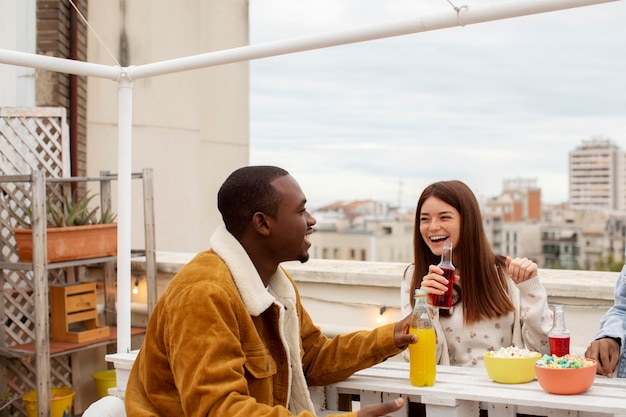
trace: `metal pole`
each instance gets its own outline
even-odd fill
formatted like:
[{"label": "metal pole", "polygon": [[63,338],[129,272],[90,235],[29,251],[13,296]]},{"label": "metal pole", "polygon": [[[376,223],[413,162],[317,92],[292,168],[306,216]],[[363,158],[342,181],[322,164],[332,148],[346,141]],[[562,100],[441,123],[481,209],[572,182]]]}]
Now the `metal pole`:
[{"label": "metal pole", "polygon": [[57,72],[87,76],[92,76],[114,80],[119,79],[121,71],[120,67],[116,66],[109,66],[68,59],[30,53],[0,49],[0,63],[26,67],[44,69]]},{"label": "metal pole", "polygon": [[612,2],[617,0],[502,0],[491,4],[465,5],[431,14],[414,19],[371,26],[357,29],[300,37],[219,51],[137,66],[130,66],[124,69],[117,66],[109,66],[15,51],[0,49],[0,63],[44,69],[72,74],[97,77],[118,80],[124,71],[131,80],[244,61],[366,41],[479,23]]},{"label": "metal pole", "polygon": [[405,21],[395,22],[355,29],[300,37],[219,51],[137,66],[131,66],[127,68],[129,76],[133,80],[201,68],[299,52],[366,41],[479,23],[585,6],[609,2],[617,0],[504,0],[486,4],[480,4],[469,6],[460,6],[456,12],[452,7],[446,10]]},{"label": "metal pole", "polygon": [[118,210],[117,214],[118,228],[117,284],[117,322],[118,330],[117,349],[118,353],[126,353],[130,351],[131,345],[131,258],[131,215],[132,141],[132,82],[123,74],[119,81],[118,96],[118,199]]}]

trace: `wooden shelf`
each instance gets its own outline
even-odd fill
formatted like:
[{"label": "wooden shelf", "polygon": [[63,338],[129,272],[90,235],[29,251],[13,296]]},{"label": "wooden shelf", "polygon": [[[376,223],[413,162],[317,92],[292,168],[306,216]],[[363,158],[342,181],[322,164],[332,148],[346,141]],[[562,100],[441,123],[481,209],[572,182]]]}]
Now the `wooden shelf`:
[{"label": "wooden shelf", "polygon": [[[22,382],[32,378],[38,387],[49,385],[52,379],[50,360],[51,356],[71,368],[68,381],[63,381],[75,389],[73,415],[79,415],[84,411],[81,402],[80,388],[84,381],[77,377],[81,374],[81,359],[77,357],[80,351],[113,344],[118,341],[118,329],[108,323],[116,323],[117,282],[116,265],[117,255],[49,263],[41,256],[46,247],[45,230],[47,182],[60,183],[67,187],[72,183],[94,181],[100,184],[100,209],[111,209],[111,182],[117,180],[117,175],[102,170],[100,177],[47,178],[44,171],[34,170],[28,175],[0,175],[0,183],[11,183],[22,182],[30,185],[14,187],[21,193],[28,189],[29,195],[20,195],[11,198],[23,201],[30,201],[33,212],[33,262],[0,262],[0,268],[4,271],[20,271],[22,278],[28,281],[28,285],[21,287],[21,282],[13,282],[3,291],[9,291],[11,296],[18,297],[27,296],[19,307],[23,317],[15,316],[11,320],[27,320],[36,324],[29,334],[30,343],[11,345],[11,341],[0,343],[0,357],[14,358],[33,363],[34,370],[26,369],[22,372],[15,371]],[[104,320],[100,329],[108,329],[110,334],[99,333],[93,308],[75,312],[68,310],[60,312],[67,318],[56,326],[65,328],[65,333],[75,333],[83,337],[67,339],[54,334],[51,324],[50,298],[46,296],[50,291],[50,270],[66,268],[65,279],[59,279],[56,285],[74,283],[76,271],[71,268],[100,264],[103,270]],[[156,278],[157,274],[155,248],[152,169],[144,169],[141,174],[133,174],[133,178],[141,178],[143,185],[145,250],[130,250],[131,257],[145,256],[146,260],[146,275],[148,298],[148,315],[156,303],[157,295]],[[38,415],[49,415],[51,404],[49,392],[39,392]],[[131,337],[145,334],[145,328],[130,328]],[[6,373],[9,367],[0,367],[0,374]],[[12,343],[20,343],[23,339],[17,339]],[[71,355],[66,361],[63,355]],[[51,340],[52,335],[56,338],[62,340]],[[92,296],[91,303],[96,305]]]},{"label": "wooden shelf", "polygon": [[[84,266],[109,262],[113,262],[117,260],[117,256],[108,256],[106,257],[90,258],[70,261],[47,263],[46,265],[47,269],[59,269],[77,266]],[[31,271],[33,268],[33,264],[29,262],[0,262],[0,269],[9,270],[16,270]],[[131,258],[146,256],[146,250],[131,249]]]},{"label": "wooden shelf", "polygon": [[[110,332],[108,336],[84,342],[76,343],[56,341],[50,340],[49,344],[50,350],[50,356],[52,357],[75,352],[88,348],[92,348],[113,343],[117,341],[117,327],[109,326]],[[15,345],[5,348],[6,353],[14,353],[10,356],[17,356],[32,355],[35,351],[35,342],[25,344]],[[140,335],[145,333],[145,328],[131,328],[131,336]]]}]

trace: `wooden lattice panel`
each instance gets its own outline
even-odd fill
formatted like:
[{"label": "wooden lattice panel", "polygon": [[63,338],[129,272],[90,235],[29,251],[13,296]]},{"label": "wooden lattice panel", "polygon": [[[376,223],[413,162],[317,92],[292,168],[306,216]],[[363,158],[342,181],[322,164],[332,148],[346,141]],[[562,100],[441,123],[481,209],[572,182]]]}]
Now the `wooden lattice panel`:
[{"label": "wooden lattice panel", "polygon": [[[0,161],[0,175],[30,174],[34,170],[44,171],[46,176],[52,178],[66,177],[70,175],[69,156],[69,135],[65,108],[0,108],[0,147],[2,151]],[[2,310],[0,318],[6,327],[1,331],[0,345],[7,346],[32,341],[32,333],[34,308],[30,276],[29,272],[13,271],[3,271],[1,286],[3,290]],[[15,262],[19,260],[12,231],[16,222],[10,210],[22,214],[25,208],[30,206],[30,182],[1,182],[0,217],[0,238],[2,246],[0,261]],[[60,191],[54,190],[55,195]]]},{"label": "wooden lattice panel", "polygon": [[44,171],[46,176],[54,178],[69,176],[69,134],[67,126],[65,109],[61,108],[0,108],[0,149],[2,149],[2,161],[0,165],[0,174],[6,175],[13,174],[27,174],[34,170]]},{"label": "wooden lattice panel", "polygon": [[[2,151],[0,161],[0,175],[29,174],[34,170],[44,171],[46,177],[53,178],[66,177],[70,175],[69,152],[69,134],[66,118],[66,112],[64,108],[0,108],[0,147]],[[30,184],[26,182],[16,182],[14,183],[2,183],[2,199],[0,209],[0,224],[1,230],[0,237],[2,245],[2,261],[14,262],[18,260],[11,230],[16,224],[8,209],[9,207],[21,214],[24,209],[30,205]],[[22,279],[19,277],[8,280],[12,282]],[[7,290],[6,285],[2,287]]]},{"label": "wooden lattice panel", "polygon": [[[69,153],[69,136],[65,108],[0,108],[0,175],[27,175],[36,170],[44,172],[47,178],[70,177]],[[0,315],[0,348],[33,342],[35,329],[34,291],[31,271],[3,270],[0,281],[2,291]],[[31,204],[31,182],[0,182],[0,262],[19,262],[12,229],[17,226],[13,213],[22,214]],[[6,392],[22,394],[35,386],[36,376],[34,358],[28,355],[22,358],[3,358],[1,371],[6,377],[6,385],[0,387],[0,395]],[[71,385],[71,372],[68,354],[50,359],[50,380],[52,386]],[[12,403],[8,411],[10,417],[27,415],[19,399]],[[49,273],[49,284],[65,283],[64,270],[56,270]],[[46,191],[50,195],[60,195],[61,186],[52,183]]]}]

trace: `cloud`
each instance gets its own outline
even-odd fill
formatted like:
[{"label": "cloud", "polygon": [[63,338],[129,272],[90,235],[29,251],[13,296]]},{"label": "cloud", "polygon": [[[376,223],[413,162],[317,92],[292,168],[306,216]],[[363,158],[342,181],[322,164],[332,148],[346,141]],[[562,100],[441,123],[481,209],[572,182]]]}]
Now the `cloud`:
[{"label": "cloud", "polygon": [[[568,199],[567,153],[592,136],[607,136],[624,149],[626,144],[626,54],[622,54],[626,37],[626,26],[622,24],[626,3],[617,2],[563,11],[342,46],[258,60],[251,63],[251,163],[271,163],[287,167],[301,183],[311,200],[326,202],[331,200],[369,198],[411,202],[429,182],[456,177],[468,183],[476,192],[491,196],[499,194],[504,178],[537,178],[546,202],[561,202]],[[365,0],[287,2],[282,0],[269,0],[251,4],[251,44],[405,19],[449,7],[445,1]]]}]

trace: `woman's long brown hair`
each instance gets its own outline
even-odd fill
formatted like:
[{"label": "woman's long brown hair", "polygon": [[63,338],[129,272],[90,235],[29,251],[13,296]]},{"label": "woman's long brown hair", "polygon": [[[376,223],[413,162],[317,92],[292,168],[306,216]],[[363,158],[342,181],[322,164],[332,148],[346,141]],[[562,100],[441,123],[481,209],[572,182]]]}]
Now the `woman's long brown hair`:
[{"label": "woman's long brown hair", "polygon": [[435,197],[454,207],[460,214],[460,235],[458,244],[453,250],[453,260],[458,259],[463,271],[456,271],[461,277],[461,298],[465,324],[471,324],[487,318],[496,318],[514,310],[514,306],[507,293],[506,270],[505,257],[494,254],[484,231],[479,204],[474,194],[466,184],[458,180],[435,182],[424,189],[418,201],[415,215],[414,246],[414,274],[412,279],[411,294],[420,287],[424,276],[428,273],[429,265],[437,265],[441,258],[433,254],[422,238],[420,231],[421,210],[426,198]]}]

